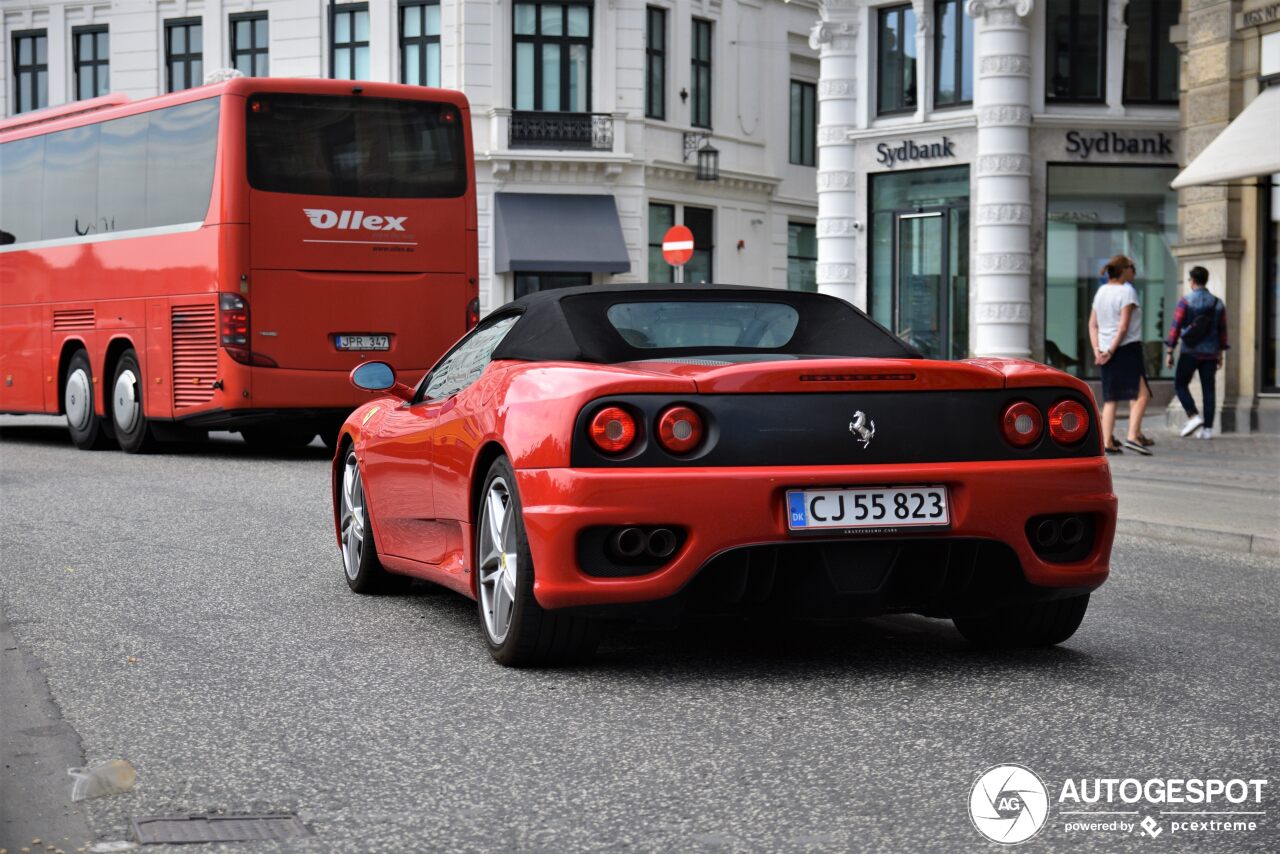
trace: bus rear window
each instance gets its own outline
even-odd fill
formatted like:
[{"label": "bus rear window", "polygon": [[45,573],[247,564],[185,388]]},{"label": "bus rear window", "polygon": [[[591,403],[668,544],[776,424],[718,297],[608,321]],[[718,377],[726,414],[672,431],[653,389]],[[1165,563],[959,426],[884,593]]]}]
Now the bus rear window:
[{"label": "bus rear window", "polygon": [[248,179],[252,188],[273,192],[310,195],[372,198],[440,198],[461,196],[468,187],[462,118],[456,107],[446,104],[361,97],[265,93],[251,96],[247,104]]}]

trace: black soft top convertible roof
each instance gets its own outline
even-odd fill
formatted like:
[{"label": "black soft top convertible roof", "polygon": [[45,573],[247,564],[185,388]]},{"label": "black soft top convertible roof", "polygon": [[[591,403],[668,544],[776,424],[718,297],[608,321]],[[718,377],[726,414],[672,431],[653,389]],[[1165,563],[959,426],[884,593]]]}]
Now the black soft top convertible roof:
[{"label": "black soft top convertible roof", "polygon": [[[701,284],[695,285],[605,285],[556,289],[529,294],[493,312],[494,318],[515,313],[523,314],[493,353],[493,358],[538,361],[581,361],[605,364],[671,357],[687,357],[735,353],[762,353],[817,357],[857,357],[922,358],[921,354],[847,302],[829,295],[758,287]],[[627,342],[605,315],[613,304],[641,302],[705,301],[773,302],[793,307],[800,317],[794,334],[785,346],[774,348],[725,347],[640,348]]]}]

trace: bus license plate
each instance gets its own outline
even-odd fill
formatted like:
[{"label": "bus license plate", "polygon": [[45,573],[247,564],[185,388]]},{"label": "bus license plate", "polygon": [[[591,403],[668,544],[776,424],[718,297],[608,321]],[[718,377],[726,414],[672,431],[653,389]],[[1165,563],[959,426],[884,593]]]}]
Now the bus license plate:
[{"label": "bus license plate", "polygon": [[950,523],[948,494],[945,486],[903,486],[878,488],[789,490],[786,495],[789,531],[889,531],[902,528],[947,527]]},{"label": "bus license plate", "polygon": [[365,351],[385,351],[389,349],[389,335],[336,335],[336,346],[338,350]]}]

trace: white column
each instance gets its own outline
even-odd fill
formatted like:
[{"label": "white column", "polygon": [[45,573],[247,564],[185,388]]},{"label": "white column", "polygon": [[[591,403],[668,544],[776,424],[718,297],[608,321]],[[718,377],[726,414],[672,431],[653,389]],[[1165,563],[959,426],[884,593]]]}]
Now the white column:
[{"label": "white column", "polygon": [[820,52],[820,78],[817,91],[819,108],[817,192],[818,200],[816,281],[820,292],[833,295],[865,308],[865,295],[855,284],[857,213],[854,167],[854,143],[846,137],[856,126],[856,80],[858,73],[856,62],[857,8],[853,0],[826,0],[821,7],[822,21],[813,26],[809,45]]},{"label": "white column", "polygon": [[971,263],[976,297],[973,308],[973,355],[1018,358],[1030,357],[1031,318],[1030,281],[1031,262],[1030,39],[1026,18],[1032,8],[1032,0],[969,0],[966,11],[974,18],[978,68],[975,101],[978,122],[976,167],[974,176],[976,251]]},{"label": "white column", "polygon": [[932,104],[933,94],[933,55],[931,38],[933,25],[933,14],[934,0],[911,0],[916,22],[916,94],[917,100],[916,121],[925,121],[927,107]]},{"label": "white column", "polygon": [[1123,92],[1125,47],[1127,35],[1126,10],[1128,0],[1108,0],[1108,26],[1105,43],[1105,49],[1107,54],[1106,77],[1103,83],[1108,112],[1120,115],[1124,111]]}]

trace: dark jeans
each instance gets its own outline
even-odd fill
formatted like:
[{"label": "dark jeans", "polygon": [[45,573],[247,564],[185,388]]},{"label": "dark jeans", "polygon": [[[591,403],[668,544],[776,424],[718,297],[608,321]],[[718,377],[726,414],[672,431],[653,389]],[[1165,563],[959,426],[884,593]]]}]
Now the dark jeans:
[{"label": "dark jeans", "polygon": [[1202,359],[1186,353],[1179,355],[1175,371],[1174,390],[1188,416],[1196,415],[1197,410],[1189,390],[1190,382],[1194,374],[1199,373],[1204,407],[1203,417],[1205,426],[1212,428],[1215,408],[1215,390],[1217,365],[1216,358]]}]

